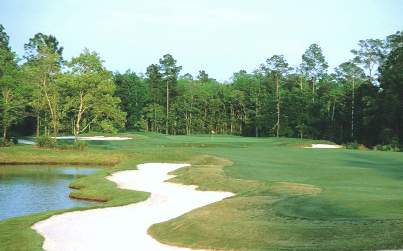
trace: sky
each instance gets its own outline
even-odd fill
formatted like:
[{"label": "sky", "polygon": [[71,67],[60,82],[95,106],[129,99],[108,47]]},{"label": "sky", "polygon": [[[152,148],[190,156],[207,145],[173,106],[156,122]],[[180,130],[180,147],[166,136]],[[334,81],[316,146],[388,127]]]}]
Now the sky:
[{"label": "sky", "polygon": [[155,63],[165,54],[170,53],[183,68],[181,74],[190,73],[195,77],[202,68],[212,77],[222,81],[230,80],[233,73],[242,70],[252,71],[274,54],[284,55],[292,67],[301,63],[301,56],[311,43],[319,43],[330,66],[334,67],[352,58],[350,50],[356,48],[358,40],[370,38],[383,38],[399,30],[403,30],[403,0],[268,0],[86,0],[0,0],[0,20],[10,37],[10,46],[21,57],[24,53],[24,44],[37,32],[55,35],[59,42],[64,48],[64,59],[79,55],[85,47],[98,52],[109,70],[123,72],[129,69],[138,73],[144,73],[148,65]]}]

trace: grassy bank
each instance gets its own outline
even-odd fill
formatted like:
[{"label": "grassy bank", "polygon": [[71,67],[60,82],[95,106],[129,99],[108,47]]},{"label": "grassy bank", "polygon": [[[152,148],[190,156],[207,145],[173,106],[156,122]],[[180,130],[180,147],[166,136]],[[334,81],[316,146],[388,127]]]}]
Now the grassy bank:
[{"label": "grassy bank", "polygon": [[85,151],[51,149],[39,148],[27,145],[18,145],[16,146],[0,148],[0,164],[4,165],[9,164],[17,165],[22,164],[42,164],[55,165],[59,164],[76,165],[100,165],[113,166],[130,157],[122,153],[115,152],[108,155],[105,155],[104,151],[100,151],[96,149],[89,149]]},{"label": "grassy bank", "polygon": [[[91,142],[88,150],[81,152],[42,151],[31,147],[13,147],[1,152],[0,161],[19,155],[19,161],[24,161],[25,153],[31,152],[45,163],[48,157],[65,161],[72,158],[99,161],[108,161],[108,157],[118,160],[119,164],[106,168],[99,173],[75,180],[70,186],[79,189],[71,195],[77,198],[93,199],[107,202],[97,206],[115,206],[146,199],[147,193],[116,189],[115,185],[103,178],[113,172],[134,167],[140,162],[189,162],[192,166],[178,170],[173,181],[188,184],[198,184],[202,190],[224,190],[238,193],[234,197],[193,211],[173,220],[152,226],[148,232],[163,243],[199,248],[210,248],[226,250],[374,250],[403,248],[403,198],[399,192],[403,190],[403,154],[395,153],[338,149],[304,149],[300,147],[317,141],[277,138],[247,138],[227,136],[167,136],[155,134],[125,134],[134,136],[134,140],[109,142]],[[0,221],[0,250],[40,250],[42,238],[29,228],[33,223],[59,211]]]}]

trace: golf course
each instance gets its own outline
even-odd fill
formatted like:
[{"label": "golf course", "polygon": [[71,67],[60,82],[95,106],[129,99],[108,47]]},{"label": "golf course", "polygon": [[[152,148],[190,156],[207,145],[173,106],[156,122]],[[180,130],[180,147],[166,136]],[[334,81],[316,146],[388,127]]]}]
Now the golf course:
[{"label": "golf course", "polygon": [[0,251],[403,251],[403,0],[322,1],[266,0],[235,1],[231,0],[171,0],[60,1],[44,0],[0,1]]},{"label": "golf course", "polygon": [[[93,165],[101,168],[98,172],[73,180],[69,187],[75,188],[70,197],[99,201],[103,203],[92,204],[88,208],[121,206],[146,200],[150,193],[120,189],[105,177],[115,172],[136,169],[137,164],[153,162],[191,164],[172,172],[176,176],[169,181],[187,185],[197,185],[200,191],[227,191],[235,194],[223,200],[191,211],[174,219],[153,225],[148,229],[148,233],[159,242],[170,245],[198,249],[221,250],[373,250],[398,249],[403,247],[403,200],[399,192],[403,187],[403,157],[402,153],[343,149],[313,149],[304,147],[319,143],[332,144],[332,142],[281,138],[252,138],[214,135],[186,136],[169,136],[153,133],[127,133],[123,135],[133,139],[124,141],[90,141],[88,149],[83,151],[41,149],[31,145],[4,148],[0,153],[0,161],[4,163],[13,160],[13,164]],[[77,209],[55,210],[0,221],[0,250],[41,250],[44,238],[32,229],[32,225],[53,215]]]}]

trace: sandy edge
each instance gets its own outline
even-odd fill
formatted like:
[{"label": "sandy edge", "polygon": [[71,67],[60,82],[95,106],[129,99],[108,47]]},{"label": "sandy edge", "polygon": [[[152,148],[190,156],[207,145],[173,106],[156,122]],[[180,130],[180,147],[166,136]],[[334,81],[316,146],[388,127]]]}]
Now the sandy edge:
[{"label": "sandy edge", "polygon": [[85,251],[118,250],[123,251],[128,250],[179,251],[187,251],[192,249],[171,246],[159,243],[148,234],[148,228],[153,224],[166,221],[177,217],[192,210],[221,200],[235,194],[228,192],[197,191],[197,186],[188,186],[165,181],[175,176],[167,174],[181,167],[190,166],[185,164],[150,163],[138,165],[138,170],[123,171],[114,173],[106,178],[116,183],[119,188],[151,192],[150,197],[145,201],[118,207],[69,212],[54,216],[36,223],[31,227],[45,238],[43,248],[48,251]]},{"label": "sandy edge", "polygon": [[[87,141],[119,141],[130,140],[133,138],[129,137],[118,137],[96,136],[82,136],[78,137],[78,140]],[[22,139],[18,139],[18,144],[32,145],[36,145],[36,142],[29,140]],[[73,136],[60,136],[58,137],[51,137],[53,138],[65,140],[72,140],[76,138]]]},{"label": "sandy edge", "polygon": [[[111,136],[112,137],[104,136],[81,136],[77,137],[78,140],[89,141],[114,141],[129,140],[133,138],[129,137],[125,137]],[[51,137],[54,138],[59,139],[72,140],[76,138],[73,136],[61,136],[57,137]]]},{"label": "sandy edge", "polygon": [[339,145],[323,144],[313,144],[309,147],[303,147],[305,148],[309,148],[324,149],[339,149],[343,147],[344,146]]}]

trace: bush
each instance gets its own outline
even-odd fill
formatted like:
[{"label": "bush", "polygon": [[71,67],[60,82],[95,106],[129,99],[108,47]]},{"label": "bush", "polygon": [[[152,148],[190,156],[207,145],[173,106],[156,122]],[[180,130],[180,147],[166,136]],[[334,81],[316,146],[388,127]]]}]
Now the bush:
[{"label": "bush", "polygon": [[57,140],[48,136],[38,136],[40,137],[36,137],[36,142],[39,147],[43,148],[47,147],[48,148],[55,148],[57,145]]},{"label": "bush", "polygon": [[80,141],[76,141],[72,144],[68,143],[60,144],[56,147],[59,149],[62,150],[77,150],[82,151],[86,149],[88,145],[86,142]]},{"label": "bush", "polygon": [[5,142],[4,142],[2,138],[0,140],[0,146],[5,147],[7,147],[18,144],[18,139],[14,137],[10,138],[7,138]]},{"label": "bush", "polygon": [[76,142],[75,140],[73,147],[74,149],[82,151],[86,149],[88,145],[87,142],[83,141],[81,141],[77,140]]},{"label": "bush", "polygon": [[402,148],[397,145],[389,144],[385,144],[387,145],[376,145],[374,148],[374,150],[381,151],[390,151],[399,152],[403,150]]},{"label": "bush", "polygon": [[0,147],[7,147],[11,145],[9,142],[9,141],[4,142],[4,141],[1,140],[0,143]]},{"label": "bush", "polygon": [[360,148],[360,145],[356,142],[350,142],[345,144],[346,149],[352,149],[356,150]]},{"label": "bush", "polygon": [[11,140],[11,142],[15,145],[19,144],[18,143],[18,139],[15,137],[14,136]]}]

